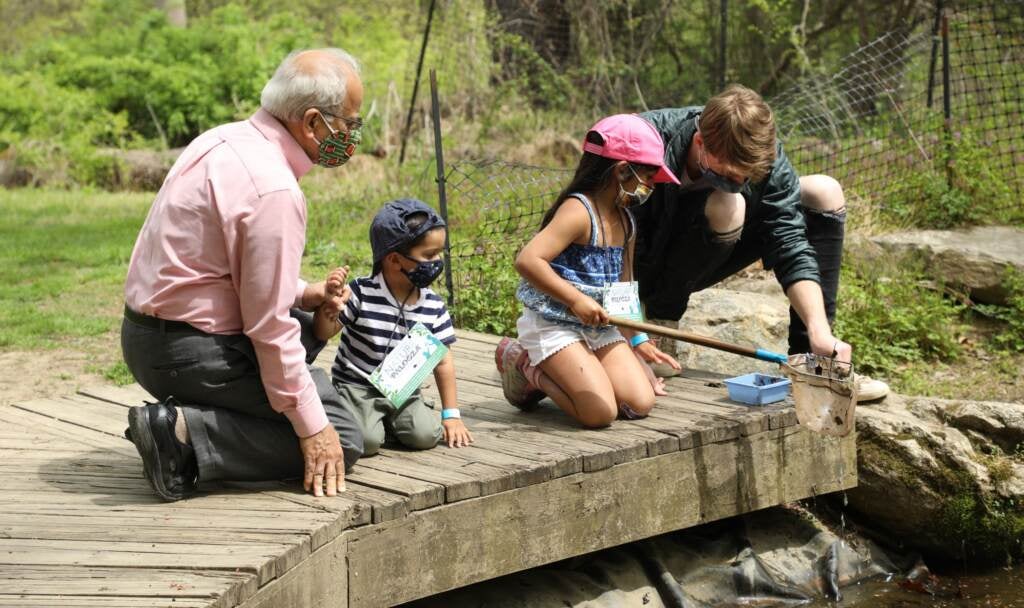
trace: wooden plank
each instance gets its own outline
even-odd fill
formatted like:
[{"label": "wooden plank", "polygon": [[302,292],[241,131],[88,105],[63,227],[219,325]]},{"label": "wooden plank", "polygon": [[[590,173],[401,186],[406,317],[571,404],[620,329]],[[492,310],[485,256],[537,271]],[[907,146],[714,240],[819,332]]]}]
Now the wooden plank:
[{"label": "wooden plank", "polygon": [[369,487],[354,483],[346,482],[345,496],[349,497],[371,506],[371,523],[379,523],[406,516],[410,511],[408,498],[398,494]]},{"label": "wooden plank", "polygon": [[[347,537],[341,537],[332,541],[312,554],[299,566],[289,571],[279,578],[260,588],[258,592],[241,604],[239,608],[315,607],[324,606],[343,608],[348,607],[348,578],[346,558],[347,552]],[[383,586],[387,585],[386,572],[378,573],[377,583]]]},{"label": "wooden plank", "polygon": [[[352,472],[346,475],[346,485],[355,484],[400,495],[407,498],[409,511],[416,511],[436,506],[444,503],[445,489],[443,485],[403,476],[385,471],[364,467],[357,463]],[[358,462],[364,463],[366,458]]]},{"label": "wooden plank", "polygon": [[745,407],[768,416],[772,424],[770,428],[779,428],[796,424],[795,412],[792,403],[783,402],[777,405],[759,406],[748,406],[735,403],[728,399],[726,389],[719,379],[713,378],[685,376],[686,375],[668,379],[667,386],[688,393],[699,393],[707,397],[710,403],[735,407]]},{"label": "wooden plank", "polygon": [[[106,513],[83,515],[71,513],[9,513],[5,511],[0,517],[0,530],[8,538],[63,540],[88,540],[98,538],[112,541],[142,539],[160,542],[167,538],[183,543],[197,542],[201,544],[227,544],[252,541],[261,544],[276,542],[296,543],[316,533],[317,528],[289,517],[261,518],[253,514],[228,518],[200,518],[184,516],[158,516],[142,514]],[[146,529],[142,535],[138,529]]]},{"label": "wooden plank", "polygon": [[146,567],[203,570],[211,569],[255,573],[261,585],[281,574],[306,556],[299,547],[275,544],[252,544],[240,545],[230,552],[225,552],[221,546],[190,544],[50,540],[0,539],[0,565],[45,566],[75,566],[83,564],[102,567]]},{"label": "wooden plank", "polygon": [[55,399],[40,399],[26,402],[14,403],[11,407],[32,412],[87,429],[107,434],[116,437],[123,437],[123,432],[128,425],[127,420],[127,413],[121,408],[114,407],[97,401],[88,402],[84,400],[80,401],[72,398],[57,398]]},{"label": "wooden plank", "polygon": [[124,407],[139,406],[146,402],[153,402],[157,400],[137,383],[134,383],[119,387],[105,385],[89,386],[79,390],[78,394]]},{"label": "wooden plank", "polygon": [[153,606],[165,600],[174,604],[196,605],[232,606],[255,593],[257,588],[256,577],[252,574],[228,571],[209,571],[201,572],[154,568],[104,568],[85,565],[72,567],[0,565],[0,598],[15,596],[38,599],[49,598],[53,605],[73,605],[77,599],[103,597],[114,604],[123,599],[149,601]]},{"label": "wooden plank", "polygon": [[460,348],[460,342],[467,342],[482,343],[487,345],[491,345],[491,351],[499,342],[502,337],[463,329],[456,330],[457,341],[455,347]]},{"label": "wooden plank", "polygon": [[427,450],[381,449],[378,455],[382,458],[378,462],[382,464],[390,462],[399,463],[412,463],[421,464],[427,467],[464,474],[474,479],[479,483],[480,495],[486,495],[509,490],[515,488],[515,479],[512,471],[500,466],[461,457],[460,453],[463,449],[449,448],[445,446]]},{"label": "wooden plank", "polygon": [[21,517],[19,523],[0,524],[0,533],[7,539],[130,542],[216,545],[257,544],[300,544],[309,539],[308,531],[295,531],[290,533],[261,529],[187,528],[183,529],[165,525],[155,525],[144,528],[139,524],[132,527],[118,526],[111,520],[88,518],[88,523],[69,522],[68,518],[52,523],[44,529],[40,527],[34,517]]},{"label": "wooden plank", "polygon": [[554,468],[554,463],[543,461],[536,457],[526,457],[519,454],[510,454],[504,451],[493,449],[500,440],[483,430],[473,433],[474,443],[465,447],[450,449],[444,449],[440,454],[469,463],[480,463],[499,468],[512,480],[512,487],[519,487],[545,482],[551,479]]},{"label": "wooden plank", "polygon": [[112,597],[104,595],[96,596],[65,596],[57,594],[36,596],[20,595],[0,595],[0,608],[52,608],[56,606],[63,608],[152,608],[156,607],[177,608],[204,608],[211,605],[208,600],[188,598],[176,599],[141,598],[137,597]]},{"label": "wooden plank", "polygon": [[[473,436],[475,441],[474,447],[490,452],[503,454],[536,462],[538,466],[536,474],[542,477],[546,476],[545,481],[582,471],[582,459],[577,455],[548,446],[526,444],[505,435],[508,430],[506,426],[477,420],[474,424]],[[530,485],[529,482],[521,485]]]},{"label": "wooden plank", "polygon": [[508,413],[496,413],[478,404],[465,412],[463,417],[475,424],[483,422],[508,426],[508,430],[500,432],[502,436],[511,440],[539,448],[557,447],[579,457],[582,463],[582,471],[589,472],[609,468],[615,464],[615,453],[603,445],[587,441],[582,437],[554,437],[535,426],[521,423],[509,423]]},{"label": "wooden plank", "polygon": [[[349,605],[370,607],[391,605],[569,557],[791,500],[851,487],[856,483],[855,441],[851,435],[838,443],[800,429],[780,429],[753,436],[634,461],[589,474],[578,474],[490,496],[465,501],[370,528],[355,529],[345,533],[349,540]],[[782,483],[751,478],[765,471],[776,471]],[[379,572],[388,572],[386,585],[379,584]]]},{"label": "wooden plank", "polygon": [[0,407],[0,421],[14,429],[22,432],[29,437],[38,437],[42,436],[69,440],[68,446],[79,447],[83,445],[94,447],[106,447],[121,444],[108,433],[93,431],[65,423],[48,416],[9,406]]},{"label": "wooden plank", "polygon": [[600,448],[584,442],[554,442],[548,439],[533,426],[481,418],[471,411],[469,415],[475,429],[480,431],[485,442],[489,442],[494,449],[525,458],[535,458],[552,466],[552,478],[559,477],[584,471],[583,456],[585,450],[592,450],[607,457],[607,464],[604,468],[612,465],[610,456]]},{"label": "wooden plank", "polygon": [[439,469],[407,459],[388,458],[382,454],[386,451],[382,449],[379,455],[360,459],[357,468],[365,468],[440,485],[444,488],[445,502],[454,502],[481,495],[481,483],[472,476],[455,471]]},{"label": "wooden plank", "polygon": [[[647,457],[647,438],[638,436],[637,432],[627,433],[617,432],[624,423],[618,422],[604,429],[587,429],[576,424],[570,417],[560,410],[542,405],[530,413],[514,415],[524,415],[532,420],[535,425],[543,427],[543,434],[559,441],[566,439],[581,440],[601,447],[611,455],[613,464],[617,464]],[[511,406],[506,404],[496,406],[488,403],[478,405],[473,411],[473,415],[478,415],[485,409],[500,415],[506,414]]]}]

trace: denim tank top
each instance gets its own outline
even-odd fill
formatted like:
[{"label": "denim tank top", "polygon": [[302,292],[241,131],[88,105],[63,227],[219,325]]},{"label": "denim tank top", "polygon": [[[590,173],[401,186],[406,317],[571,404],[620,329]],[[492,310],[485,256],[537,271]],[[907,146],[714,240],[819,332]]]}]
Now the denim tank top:
[{"label": "denim tank top", "polygon": [[[586,295],[602,304],[607,284],[618,281],[622,271],[624,246],[600,246],[600,224],[590,201],[583,193],[573,193],[568,196],[581,200],[588,213],[591,226],[589,243],[585,245],[572,243],[549,263],[555,273]],[[526,307],[540,314],[549,321],[581,327],[585,327],[567,306],[533,286],[526,279],[521,279],[516,292],[517,299]],[[629,222],[628,239],[634,238],[636,230],[633,216],[627,207],[625,211]]]}]

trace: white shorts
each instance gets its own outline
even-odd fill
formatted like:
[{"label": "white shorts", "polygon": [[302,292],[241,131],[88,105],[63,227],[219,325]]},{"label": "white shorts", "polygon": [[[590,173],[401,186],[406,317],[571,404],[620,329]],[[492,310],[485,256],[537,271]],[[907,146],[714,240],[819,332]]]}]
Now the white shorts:
[{"label": "white shorts", "polygon": [[517,323],[519,341],[528,353],[531,365],[536,366],[552,355],[572,344],[582,341],[589,347],[591,351],[595,351],[625,339],[616,327],[610,326],[595,328],[579,328],[565,325],[546,320],[539,313],[525,308]]}]

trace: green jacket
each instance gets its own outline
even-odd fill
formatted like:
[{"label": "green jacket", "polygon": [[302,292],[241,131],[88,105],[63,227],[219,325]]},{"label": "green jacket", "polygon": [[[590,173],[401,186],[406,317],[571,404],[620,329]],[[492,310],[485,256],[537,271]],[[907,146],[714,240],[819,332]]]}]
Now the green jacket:
[{"label": "green jacket", "polygon": [[[777,157],[771,170],[762,181],[749,184],[741,193],[746,202],[747,208],[741,239],[757,239],[764,266],[773,270],[784,290],[799,280],[811,280],[820,283],[819,270],[814,251],[807,238],[804,214],[800,204],[799,177],[784,153],[781,143],[777,143]],[[681,208],[693,193],[682,192],[673,184],[659,184],[651,196],[651,201],[637,211],[650,207],[645,213],[638,213],[639,232],[646,244],[645,251],[637,251],[637,262],[657,260],[656,264],[683,263],[687,260],[665,260],[666,245],[682,231],[681,223],[687,216]],[[657,128],[666,145],[665,164],[678,176],[684,172],[687,154],[696,131],[695,119],[702,112],[702,105],[682,108],[655,110],[639,114]]]}]

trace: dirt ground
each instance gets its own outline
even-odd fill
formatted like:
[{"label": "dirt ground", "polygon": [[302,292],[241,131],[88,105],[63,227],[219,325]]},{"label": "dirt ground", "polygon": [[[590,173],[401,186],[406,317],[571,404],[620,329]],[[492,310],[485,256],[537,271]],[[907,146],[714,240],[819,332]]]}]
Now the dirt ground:
[{"label": "dirt ground", "polygon": [[104,377],[103,372],[120,360],[119,338],[115,332],[101,337],[66,343],[62,348],[29,351],[15,350],[0,352],[0,407],[23,401],[73,394],[80,388],[113,383]]}]

